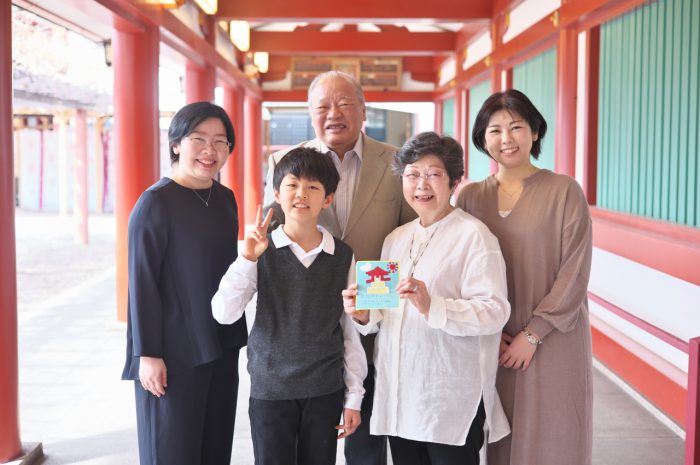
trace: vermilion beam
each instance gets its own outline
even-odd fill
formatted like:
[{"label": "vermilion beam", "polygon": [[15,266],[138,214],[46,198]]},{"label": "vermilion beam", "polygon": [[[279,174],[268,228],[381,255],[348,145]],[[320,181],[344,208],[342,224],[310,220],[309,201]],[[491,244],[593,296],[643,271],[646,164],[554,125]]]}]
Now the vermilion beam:
[{"label": "vermilion beam", "polygon": [[372,2],[329,2],[325,0],[306,0],[302,2],[294,2],[287,0],[268,0],[264,1],[233,1],[219,2],[217,17],[242,19],[260,21],[345,22],[385,22],[394,23],[415,20],[446,20],[459,22],[477,19],[489,19],[491,15],[491,0],[471,0],[467,2],[460,0],[432,0],[428,2],[421,0],[387,0]]},{"label": "vermilion beam", "polygon": [[456,34],[452,32],[435,32],[413,33],[406,31],[368,32],[346,31],[331,32],[309,31],[279,32],[255,31],[251,33],[251,49],[269,52],[275,54],[326,54],[330,55],[347,54],[416,55],[430,55],[438,53],[453,53],[456,46]]},{"label": "vermilion beam", "polygon": [[18,390],[17,308],[15,224],[13,149],[12,72],[12,47],[11,0],[0,0],[0,257],[0,334],[0,413],[0,464],[9,461],[17,457],[21,452],[19,428]]}]

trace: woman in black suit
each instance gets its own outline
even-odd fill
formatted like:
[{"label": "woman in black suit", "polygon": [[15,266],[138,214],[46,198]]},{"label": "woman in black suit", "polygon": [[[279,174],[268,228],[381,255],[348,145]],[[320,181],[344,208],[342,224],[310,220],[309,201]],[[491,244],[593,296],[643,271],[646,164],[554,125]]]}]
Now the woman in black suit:
[{"label": "woman in black suit", "polygon": [[248,338],[244,319],[231,326],[220,326],[212,317],[210,302],[224,273],[237,256],[238,219],[236,202],[232,191],[214,180],[233,149],[235,139],[232,123],[222,108],[207,102],[197,102],[183,107],[173,118],[168,132],[172,172],[171,178],[164,177],[141,195],[130,216],[128,232],[129,303],[126,362],[121,379],[135,380],[135,389],[140,461],[142,465],[229,465],[230,461],[238,383],[238,352]]}]

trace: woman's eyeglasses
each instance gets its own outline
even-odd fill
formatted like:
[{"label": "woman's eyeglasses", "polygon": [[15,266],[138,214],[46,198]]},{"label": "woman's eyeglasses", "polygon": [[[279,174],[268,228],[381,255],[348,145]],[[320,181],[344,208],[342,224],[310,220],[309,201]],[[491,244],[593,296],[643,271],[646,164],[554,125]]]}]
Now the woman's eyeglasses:
[{"label": "woman's eyeglasses", "polygon": [[405,170],[401,175],[406,182],[417,183],[420,178],[425,179],[428,183],[432,183],[439,182],[443,177],[447,176],[447,172],[440,170],[430,170],[422,173],[417,170]]},{"label": "woman's eyeglasses", "polygon": [[209,141],[201,137],[195,136],[187,136],[184,138],[188,139],[195,149],[199,150],[203,150],[210,142],[214,149],[218,152],[229,152],[231,148],[232,144],[226,140],[220,139]]}]

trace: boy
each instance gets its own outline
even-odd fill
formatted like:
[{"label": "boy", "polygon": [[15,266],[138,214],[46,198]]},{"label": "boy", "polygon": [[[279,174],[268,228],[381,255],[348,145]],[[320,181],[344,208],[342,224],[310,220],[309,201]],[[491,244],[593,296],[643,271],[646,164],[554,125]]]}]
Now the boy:
[{"label": "boy", "polygon": [[[251,394],[249,410],[256,465],[288,464],[331,465],[335,463],[337,439],[351,435],[360,423],[360,408],[364,391],[362,384],[367,372],[366,360],[359,336],[343,309],[341,292],[354,277],[354,262],[351,248],[317,224],[320,212],[331,205],[339,179],[338,173],[330,158],[311,148],[300,147],[289,152],[275,168],[273,179],[275,198],[284,212],[286,222],[267,236],[267,230],[272,218],[272,209],[262,221],[262,207],[258,208],[255,229],[247,233],[239,256],[224,276],[212,302],[213,315],[219,323],[230,324],[242,317],[247,303],[258,292],[256,317],[248,342],[248,367],[251,377]],[[342,410],[345,424],[337,425]],[[335,430],[345,430],[338,437]]]}]

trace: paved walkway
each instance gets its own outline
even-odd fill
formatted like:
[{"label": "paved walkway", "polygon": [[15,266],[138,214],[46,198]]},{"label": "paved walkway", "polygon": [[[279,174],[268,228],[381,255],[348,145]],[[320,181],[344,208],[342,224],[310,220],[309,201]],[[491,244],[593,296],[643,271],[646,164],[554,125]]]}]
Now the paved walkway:
[{"label": "paved walkway", "polygon": [[[110,215],[90,217],[91,244],[84,246],[73,243],[71,219],[62,219],[55,215],[20,212],[16,216],[17,235],[20,357],[20,416],[22,440],[26,442],[42,441],[47,460],[44,464],[123,465],[137,464],[133,384],[119,381],[125,348],[124,339],[125,325],[115,321],[114,220]],[[595,378],[594,435],[594,465],[679,465],[683,463],[683,440],[653,417],[597,370]],[[248,380],[242,355],[240,371],[242,379],[232,464],[253,465],[253,458],[247,414]],[[344,463],[339,455],[338,465]]]}]

